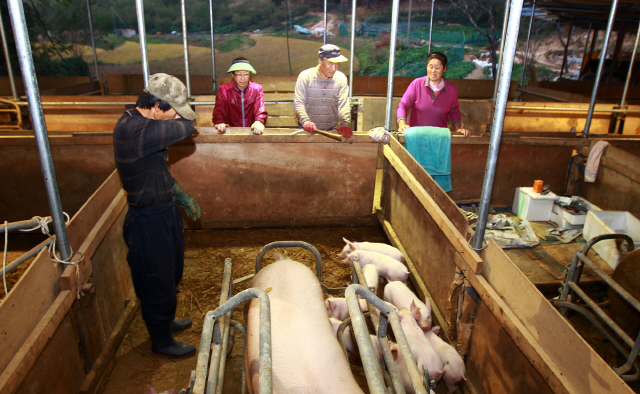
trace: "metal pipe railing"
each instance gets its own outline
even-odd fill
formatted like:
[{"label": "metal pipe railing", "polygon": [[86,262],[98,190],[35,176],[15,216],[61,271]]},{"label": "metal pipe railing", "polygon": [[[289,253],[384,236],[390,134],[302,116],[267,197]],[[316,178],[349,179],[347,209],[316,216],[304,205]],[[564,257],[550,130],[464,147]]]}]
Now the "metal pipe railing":
[{"label": "metal pipe railing", "polygon": [[527,35],[527,39],[525,47],[525,51],[524,55],[522,71],[520,82],[520,86],[523,86],[527,63],[528,52],[531,34],[535,16],[536,0],[534,0],[532,5],[530,21]]},{"label": "metal pipe railing", "polygon": [[428,49],[428,53],[431,53],[432,43],[433,22],[435,4],[435,0],[432,0],[431,5],[430,24],[429,38]]},{"label": "metal pipe railing", "polygon": [[585,124],[585,128],[583,131],[582,137],[586,138],[589,134],[589,131],[593,115],[593,111],[596,102],[598,90],[606,56],[607,49],[611,34],[614,22],[618,4],[618,0],[613,0],[612,3],[610,12],[602,50],[597,70],[591,97],[589,110]]},{"label": "metal pipe railing", "polygon": [[323,45],[326,45],[327,29],[327,0],[324,0],[324,4],[323,23]]},{"label": "metal pipe railing", "polygon": [[[228,347],[230,326],[229,323],[233,314],[233,310],[220,319],[220,323],[218,324],[219,330],[222,334],[221,343],[214,341],[214,356],[211,360],[217,360],[218,369],[214,372],[217,378],[217,383],[208,385],[207,390],[207,394],[211,394],[215,393],[220,394],[222,391],[224,383],[224,375],[226,363],[226,356]],[[232,263],[230,258],[225,259],[220,300],[219,305],[222,306],[233,293],[232,284]],[[219,351],[216,358],[215,354],[217,349]],[[211,366],[215,365],[212,361]]]},{"label": "metal pipe railing", "polygon": [[188,33],[187,28],[186,15],[185,0],[181,0],[181,13],[183,36],[184,57],[185,67],[185,83],[187,90],[187,96],[191,98],[190,72],[189,69],[189,62],[188,39]]},{"label": "metal pipe railing", "polygon": [[636,53],[639,45],[640,39],[640,23],[639,23],[633,50],[627,75],[620,103],[620,107],[623,108],[626,104],[626,98],[628,91],[629,84],[632,76],[634,62],[635,62]]},{"label": "metal pipe railing", "polygon": [[5,59],[6,62],[8,75],[12,92],[13,98],[17,100],[19,97],[17,93],[16,85],[15,84],[15,80],[12,68],[11,61],[8,48],[4,26],[4,23],[1,11],[0,13],[0,32]]},{"label": "metal pipe railing", "polygon": [[397,31],[399,8],[399,0],[393,0],[392,11],[391,38],[390,36],[390,51],[389,60],[388,77],[387,92],[386,111],[385,126],[389,131],[391,122],[392,106],[393,91],[395,68],[395,57],[396,45]]},{"label": "metal pipe railing", "polygon": [[515,54],[523,2],[523,0],[514,0],[509,13],[509,20],[506,27],[507,33],[504,49],[503,64],[502,64],[495,110],[493,121],[488,155],[481,197],[480,207],[474,240],[474,249],[479,250],[482,248],[490,201],[501,138],[507,104],[512,71],[513,61]]},{"label": "metal pipe railing", "polygon": [[8,264],[6,266],[3,270],[0,270],[0,277],[3,277],[5,274],[10,272],[26,261],[30,258],[37,254],[41,249],[48,247],[51,243],[55,241],[55,236],[51,236],[25,253],[15,260]]},{"label": "metal pipe railing", "polygon": [[500,51],[498,61],[498,65],[496,73],[494,77],[495,82],[494,85],[494,91],[492,99],[492,103],[496,106],[496,98],[498,90],[499,82],[499,78],[501,74],[501,70],[503,61],[503,56],[509,19],[511,7],[511,0],[506,0],[505,11],[503,22],[503,29],[501,39]]},{"label": "metal pipe railing", "polygon": [[407,45],[409,45],[410,41],[410,25],[411,21],[412,5],[412,0],[409,0],[408,18],[407,25]]},{"label": "metal pipe railing", "polygon": [[146,31],[144,15],[144,11],[143,0],[136,0],[137,23],[138,23],[139,38],[141,50],[142,67],[143,71],[144,86],[147,87],[149,83],[149,63],[147,53],[146,35]]},{"label": "metal pipe railing", "polygon": [[96,75],[96,80],[100,81],[99,73],[97,55],[96,47],[95,43],[94,32],[92,22],[92,16],[91,12],[90,1],[88,0],[86,1],[87,5],[88,19],[90,31],[91,41],[93,53],[95,71]]},{"label": "metal pipe railing", "polygon": [[209,0],[210,21],[211,33],[211,45],[212,67],[212,91],[217,91],[217,81],[215,63],[215,45],[214,30],[213,7],[213,0]]},{"label": "metal pipe railing", "polygon": [[40,99],[39,89],[29,39],[22,1],[18,0],[8,0],[9,11],[11,18],[19,61],[28,102],[39,159],[52,218],[55,230],[57,246],[63,261],[71,257],[71,250],[66,229],[66,223],[61,205],[56,176],[49,144],[47,131]]},{"label": "metal pipe railing", "polygon": [[356,14],[357,0],[352,0],[351,28],[350,54],[350,58],[349,60],[350,64],[349,85],[349,98],[351,99],[353,96],[353,89],[354,69],[353,65],[354,65],[355,38],[355,34]]},{"label": "metal pipe railing", "polygon": [[[21,230],[30,230],[35,228],[39,226],[42,220],[43,222],[47,222],[51,221],[51,217],[38,218],[34,218],[27,220],[8,223],[6,227],[7,231],[9,232]],[[5,231],[5,226],[0,224],[0,234],[3,234]]]}]

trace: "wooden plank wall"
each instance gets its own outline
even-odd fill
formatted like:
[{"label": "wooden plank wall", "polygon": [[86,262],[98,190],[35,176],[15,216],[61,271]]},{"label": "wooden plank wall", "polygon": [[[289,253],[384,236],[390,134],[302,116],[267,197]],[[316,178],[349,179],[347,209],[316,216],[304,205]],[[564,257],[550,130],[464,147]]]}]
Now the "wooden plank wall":
[{"label": "wooden plank wall", "polygon": [[[41,76],[37,77],[39,88],[41,92],[56,88],[82,84],[90,81],[89,76],[50,77]],[[12,96],[10,81],[8,76],[0,76],[0,96]],[[17,74],[14,79],[18,95],[21,96],[25,95],[24,87],[22,78]]]},{"label": "wooden plank wall", "polygon": [[[108,179],[91,197],[78,213],[72,219],[67,228],[72,249],[84,253],[85,260],[79,266],[81,271],[78,283],[73,266],[67,266],[61,276],[61,267],[52,264],[46,252],[41,252],[0,306],[0,329],[9,340],[0,341],[0,393],[33,393],[37,392],[60,393],[78,392],[86,380],[85,371],[93,369],[94,375],[101,377],[106,373],[105,364],[94,367],[110,337],[118,330],[123,329],[121,323],[125,309],[130,316],[133,311],[125,308],[134,298],[129,270],[126,261],[127,249],[122,238],[122,228],[126,202],[117,173],[114,171]],[[82,284],[84,289],[90,282],[96,291],[76,301],[77,288]],[[82,333],[83,341],[82,347],[78,342],[78,333]]]},{"label": "wooden plank wall", "polygon": [[554,309],[536,288],[494,243],[482,254],[482,272],[475,271],[464,261],[467,251],[454,243],[448,232],[458,232],[453,225],[441,222],[445,211],[438,212],[438,205],[453,204],[445,196],[441,196],[439,204],[425,202],[425,189],[430,188],[436,194],[444,194],[441,190],[429,186],[431,178],[423,178],[419,181],[409,173],[403,160],[390,151],[398,148],[385,149],[382,205],[385,220],[389,222],[403,248],[415,265],[416,274],[420,275],[433,298],[434,307],[442,311],[447,307],[446,298],[456,266],[462,270],[479,296],[479,306],[466,362],[467,376],[478,393],[540,393],[549,392],[562,393],[633,392],[624,383]]},{"label": "wooden plank wall", "polygon": [[[293,93],[264,93],[265,105],[268,115],[266,122],[266,128],[280,128],[284,127],[297,128],[297,120],[293,105]],[[199,115],[195,122],[197,127],[213,127],[212,116],[214,105],[196,105],[194,111]],[[200,102],[215,102],[215,96],[199,96],[193,101]]]},{"label": "wooden plank wall", "polygon": [[[125,110],[125,104],[135,103],[138,96],[126,96],[42,96],[43,111],[46,125],[49,132],[112,132],[117,120],[121,117]],[[50,102],[98,102],[121,103],[121,105],[85,106],[81,105],[65,106],[60,106],[46,105]]]},{"label": "wooden plank wall", "polygon": [[[595,183],[582,182],[580,195],[604,210],[623,211],[628,211],[640,219],[640,206],[638,202],[640,195],[640,149],[636,149],[635,155],[614,146],[609,146],[605,150],[601,159]],[[583,148],[582,153],[588,155],[589,148]]]},{"label": "wooden plank wall", "polygon": [[198,128],[199,136],[171,147],[169,153],[169,164],[173,177],[200,203],[202,218],[197,222],[185,220],[186,226],[192,228],[219,228],[371,224],[376,221],[371,215],[375,182],[378,147],[368,136],[354,136],[348,141],[337,142],[320,135],[305,135],[289,136],[291,130],[267,130],[268,135],[254,136],[248,129],[236,128],[221,135],[210,128]]},{"label": "wooden plank wall", "polygon": [[[585,82],[569,80],[563,80],[561,81],[536,81],[535,86],[547,89],[578,94],[591,98],[593,87],[593,82]],[[597,100],[602,101],[619,104],[624,86],[622,85],[614,85],[604,82],[599,85]],[[627,102],[630,104],[640,104],[640,86],[630,86],[628,91]]]}]

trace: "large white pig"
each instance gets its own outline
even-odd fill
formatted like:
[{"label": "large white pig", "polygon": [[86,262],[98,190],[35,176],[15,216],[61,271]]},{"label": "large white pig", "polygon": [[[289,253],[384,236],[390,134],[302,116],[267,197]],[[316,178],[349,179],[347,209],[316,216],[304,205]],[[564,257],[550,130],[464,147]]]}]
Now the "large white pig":
[{"label": "large white pig", "polygon": [[409,277],[409,272],[407,267],[396,259],[380,253],[363,250],[357,250],[350,253],[343,261],[344,264],[353,265],[353,261],[358,257],[361,267],[371,264],[376,266],[379,275],[387,278],[392,281],[404,281]]},{"label": "large white pig", "polygon": [[435,327],[430,331],[426,331],[425,336],[431,344],[443,363],[445,374],[443,378],[448,389],[448,393],[451,394],[455,392],[455,384],[466,379],[465,375],[466,371],[464,361],[454,347],[450,345],[440,338],[437,334],[439,327]]},{"label": "large white pig", "polygon": [[[263,268],[252,280],[252,286],[265,290],[271,288],[268,294],[270,301],[271,313],[272,365],[273,393],[320,394],[347,393],[363,393],[352,375],[349,364],[334,334],[326,313],[321,286],[315,274],[303,264],[290,260],[280,260]],[[253,298],[245,307],[245,321],[247,325],[247,344],[245,355],[248,388],[250,393],[259,393],[259,301]]]},{"label": "large white pig", "polygon": [[[409,376],[408,371],[403,358],[400,352],[397,344],[391,342],[390,346],[390,350],[394,359],[396,363],[401,380],[406,394],[415,394],[415,390]],[[430,394],[435,394],[433,390],[430,390]],[[422,370],[418,372],[422,374]]]},{"label": "large white pig", "polygon": [[426,366],[429,372],[431,380],[439,381],[442,377],[444,373],[444,368],[443,364],[435,350],[411,314],[409,310],[405,309],[401,309],[398,315],[400,322],[413,356],[417,364],[418,370],[422,374],[422,365]]},{"label": "large white pig", "polygon": [[373,287],[374,289],[373,293],[377,295],[379,280],[378,271],[376,266],[372,264],[369,264],[362,267],[363,274],[369,288]]},{"label": "large white pig", "polygon": [[[349,317],[349,312],[347,303],[345,298],[338,298],[330,296],[324,301],[328,316],[342,321]],[[368,306],[365,299],[359,299],[360,309],[365,312],[368,311]]]},{"label": "large white pig", "polygon": [[403,263],[404,258],[400,250],[390,245],[382,243],[360,242],[351,242],[344,238],[343,239],[346,244],[345,246],[339,255],[340,258],[344,259],[352,252],[356,250],[363,250],[375,252],[379,253],[384,254],[397,260]]},{"label": "large white pig", "polygon": [[387,283],[384,289],[384,300],[389,302],[399,309],[405,308],[409,310],[421,329],[425,330],[429,330],[432,324],[431,307],[429,300],[425,299],[426,302],[422,302],[403,282],[397,281],[392,281]]}]

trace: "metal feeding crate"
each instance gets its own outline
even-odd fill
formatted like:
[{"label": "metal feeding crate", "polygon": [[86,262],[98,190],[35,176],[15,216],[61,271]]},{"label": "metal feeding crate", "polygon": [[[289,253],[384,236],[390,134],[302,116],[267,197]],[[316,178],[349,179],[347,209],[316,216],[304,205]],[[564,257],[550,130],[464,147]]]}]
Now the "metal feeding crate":
[{"label": "metal feeding crate", "polygon": [[[385,394],[391,386],[397,394],[405,393],[397,367],[390,351],[387,336],[388,323],[390,323],[416,393],[427,394],[436,383],[429,380],[428,371],[419,372],[394,309],[371,292],[367,285],[359,263],[356,258],[353,264],[353,284],[346,288],[330,288],[322,283],[322,259],[317,249],[308,243],[299,241],[283,241],[271,243],[262,248],[256,258],[255,272],[258,273],[262,267],[262,259],[267,252],[275,248],[301,247],[310,251],[316,259],[316,274],[324,291],[329,294],[345,294],[351,318],[341,325],[338,331],[338,340],[345,351],[342,335],[345,326],[352,324],[370,392],[374,394]],[[222,281],[222,292],[219,306],[216,310],[206,312],[197,361],[196,370],[192,372],[188,388],[182,393],[193,394],[210,394],[222,392],[226,362],[229,351],[230,331],[231,327],[243,334],[246,347],[246,330],[242,324],[231,319],[234,308],[252,298],[258,298],[260,302],[259,365],[259,393],[272,393],[271,342],[271,312],[268,294],[259,288],[250,288],[233,296],[233,285],[241,283],[252,278],[254,274],[233,281],[231,259],[226,259]],[[384,357],[383,370],[377,362],[365,321],[365,316],[360,309],[358,300],[359,296],[367,300],[369,311],[377,309],[382,313],[368,313],[373,322]],[[242,380],[242,394],[247,392],[246,373],[243,361]],[[385,366],[388,374],[384,373]]]}]

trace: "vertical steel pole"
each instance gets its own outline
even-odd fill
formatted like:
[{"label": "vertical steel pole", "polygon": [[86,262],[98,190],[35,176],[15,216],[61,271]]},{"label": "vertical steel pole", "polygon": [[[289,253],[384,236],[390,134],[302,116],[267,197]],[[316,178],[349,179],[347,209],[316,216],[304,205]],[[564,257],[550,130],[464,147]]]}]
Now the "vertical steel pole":
[{"label": "vertical steel pole", "polygon": [[17,52],[30,111],[36,144],[50,209],[56,235],[56,241],[57,247],[63,260],[71,258],[71,251],[65,225],[65,220],[61,204],[48,138],[40,97],[39,91],[24,13],[22,0],[8,0],[8,6],[13,28]]},{"label": "vertical steel pole", "polygon": [[391,26],[390,49],[388,77],[386,112],[385,127],[390,130],[392,107],[393,87],[394,83],[395,63],[396,40],[397,36],[397,31],[399,7],[399,0],[393,0],[392,9],[392,22]]},{"label": "vertical steel pole", "polygon": [[517,43],[518,34],[523,2],[523,0],[514,0],[512,6],[508,22],[508,33],[506,37],[504,49],[503,64],[500,75],[496,106],[494,114],[493,124],[482,192],[481,197],[480,207],[474,240],[474,249],[478,250],[482,248],[489,206],[494,179],[505,115],[511,78],[513,62]]},{"label": "vertical steel pole", "polygon": [[92,23],[92,18],[90,4],[90,0],[85,1],[87,4],[88,18],[92,45],[94,62],[96,76],[96,80],[100,80],[98,66],[97,54],[96,49],[94,34]]},{"label": "vertical steel pole", "polygon": [[184,52],[185,70],[185,75],[187,92],[187,96],[191,97],[190,75],[189,68],[189,63],[188,40],[188,36],[186,19],[185,0],[181,0],[181,15],[182,19],[183,41]]},{"label": "vertical steel pole", "polygon": [[355,51],[355,34],[356,14],[357,0],[352,0],[352,4],[351,27],[351,43],[350,50],[351,52],[350,59],[349,90],[349,97],[352,98],[353,94],[353,90],[354,68],[353,70]]},{"label": "vertical steel pole", "polygon": [[5,32],[3,18],[0,12],[0,31],[2,42],[7,68],[10,84],[13,96],[13,98],[17,100],[19,98],[18,96],[14,78],[14,76],[11,64],[7,42]]},{"label": "vertical steel pole", "polygon": [[625,82],[625,84],[620,104],[620,107],[623,108],[626,104],[626,98],[631,77],[632,77],[633,66],[635,61],[636,53],[639,45],[640,37],[640,22],[639,24],[635,42],[634,47],[631,58],[629,68]]},{"label": "vertical steel pole", "polygon": [[563,75],[566,64],[570,42],[571,36],[572,36],[573,24],[574,21],[572,17],[571,21],[568,34],[567,41],[563,57],[563,60],[560,73],[559,80],[561,80]]},{"label": "vertical steel pole", "polygon": [[598,66],[595,79],[590,102],[590,105],[585,124],[585,128],[582,135],[584,138],[588,137],[596,101],[599,86],[605,59],[606,57],[606,53],[614,22],[618,4],[618,0],[613,0],[611,8],[606,31],[603,43],[603,47]]},{"label": "vertical steel pole", "polygon": [[432,43],[433,22],[433,21],[435,1],[436,0],[432,0],[431,9],[430,23],[429,42],[428,47],[428,51],[429,55],[431,53]]},{"label": "vertical steel pole", "polygon": [[408,20],[407,25],[407,45],[409,45],[410,41],[410,24],[411,20],[412,4],[412,0],[409,0]]},{"label": "vertical steel pole", "polygon": [[324,28],[323,35],[323,45],[326,45],[327,29],[327,0],[324,0],[324,7],[323,24]]},{"label": "vertical steel pole", "polygon": [[501,69],[503,61],[503,55],[507,32],[509,20],[509,16],[511,7],[511,0],[506,0],[504,20],[503,21],[503,30],[501,38],[501,42],[499,58],[498,63],[497,73],[495,77],[494,92],[492,102],[495,107],[496,101],[496,97],[499,83],[498,78],[501,74]]},{"label": "vertical steel pole", "polygon": [[142,63],[144,83],[145,88],[149,83],[149,65],[147,53],[146,36],[146,30],[144,16],[144,11],[143,0],[136,0],[137,21],[138,25],[140,46],[141,47]]},{"label": "vertical steel pole", "polygon": [[531,34],[535,15],[536,1],[534,0],[532,5],[530,21],[528,31],[526,44],[525,49],[525,56],[524,54],[522,73],[520,82],[520,86],[523,86],[524,79],[526,71],[527,62],[528,54],[528,49],[530,41]]},{"label": "vertical steel pole", "polygon": [[215,47],[214,30],[213,7],[212,0],[209,0],[210,15],[211,37],[211,45],[212,67],[212,91],[217,91],[217,81],[215,63]]}]

